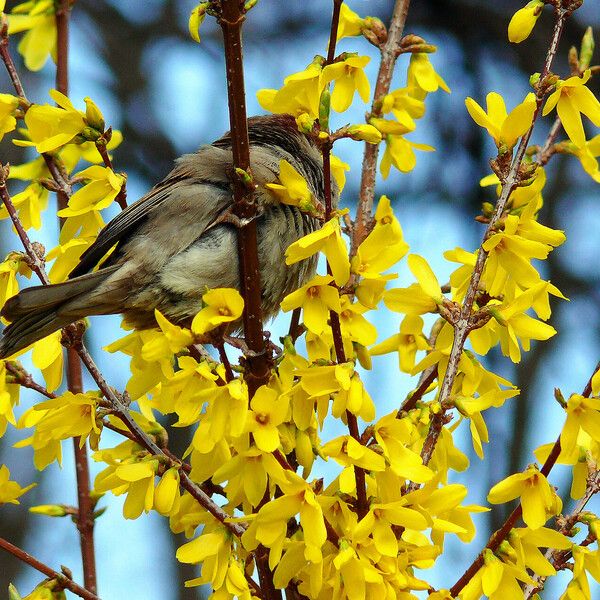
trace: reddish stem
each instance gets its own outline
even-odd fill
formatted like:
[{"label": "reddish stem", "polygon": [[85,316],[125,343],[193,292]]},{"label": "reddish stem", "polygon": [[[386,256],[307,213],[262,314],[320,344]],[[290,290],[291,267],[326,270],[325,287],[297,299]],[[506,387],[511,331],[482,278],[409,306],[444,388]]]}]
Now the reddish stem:
[{"label": "reddish stem", "polygon": [[0,537],[0,547],[22,561],[26,563],[48,577],[55,580],[64,588],[69,590],[80,597],[86,600],[100,600],[98,596],[91,591],[80,586],[74,582],[63,573],[57,572],[38,560],[28,553],[4,539]]},{"label": "reddish stem", "polygon": [[[260,272],[258,254],[256,216],[256,205],[252,201],[254,189],[246,184],[236,172],[233,176],[234,200],[234,209],[237,216],[247,222],[238,231],[238,252],[242,293],[245,303],[243,317],[245,341],[250,353],[245,357],[247,366],[246,378],[251,398],[258,387],[269,381],[271,365],[271,357],[264,340],[262,320]],[[246,108],[241,29],[244,19],[243,4],[238,0],[221,0],[221,11],[218,20],[223,32],[224,41],[230,125],[234,166],[250,174],[250,158]]]}]

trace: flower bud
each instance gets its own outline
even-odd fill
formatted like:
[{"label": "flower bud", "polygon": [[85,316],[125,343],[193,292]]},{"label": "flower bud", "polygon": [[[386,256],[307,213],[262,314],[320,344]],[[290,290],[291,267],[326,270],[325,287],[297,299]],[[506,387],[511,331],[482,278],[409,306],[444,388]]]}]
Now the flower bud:
[{"label": "flower bud", "polygon": [[582,39],[580,54],[579,59],[579,67],[581,71],[585,70],[589,67],[594,53],[595,45],[592,28],[588,26]]},{"label": "flower bud", "polygon": [[94,102],[88,97],[83,99],[86,104],[86,122],[90,127],[103,132],[105,128],[105,121],[103,116],[100,110]]}]

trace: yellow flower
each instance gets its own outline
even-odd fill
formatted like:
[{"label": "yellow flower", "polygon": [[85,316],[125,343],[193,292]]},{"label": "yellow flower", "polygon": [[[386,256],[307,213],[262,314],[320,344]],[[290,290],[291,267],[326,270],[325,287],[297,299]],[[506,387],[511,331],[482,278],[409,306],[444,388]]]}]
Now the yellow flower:
[{"label": "yellow flower", "polygon": [[341,301],[340,323],[343,335],[364,346],[372,345],[377,337],[377,330],[362,314],[368,310],[367,308],[358,303],[352,303],[348,295],[342,295]]},{"label": "yellow flower", "polygon": [[477,124],[486,129],[499,148],[503,144],[512,150],[518,139],[531,127],[533,116],[536,106],[535,97],[533,93],[528,94],[524,101],[516,106],[509,114],[507,112],[504,100],[501,95],[495,92],[490,92],[486,98],[487,114],[479,104],[469,97],[464,102],[470,115]]},{"label": "yellow flower", "polygon": [[540,15],[544,6],[543,0],[531,0],[525,7],[518,10],[512,17],[509,23],[508,30],[508,37],[510,42],[519,43],[528,38]]},{"label": "yellow flower", "polygon": [[34,105],[29,108],[24,119],[27,126],[27,132],[31,140],[14,140],[15,144],[21,146],[35,146],[36,150],[40,153],[53,151],[73,141],[75,137],[85,129],[86,125],[84,114],[80,111],[76,110],[68,98],[56,90],[50,90],[49,94],[59,106],[41,105]]},{"label": "yellow flower", "polygon": [[600,126],[600,103],[591,90],[585,85],[591,76],[591,72],[588,68],[581,77],[575,76],[557,82],[555,91],[550,95],[543,109],[543,116],[549,114],[556,106],[557,112],[565,131],[570,139],[577,147],[582,148],[586,145],[585,133],[582,122],[581,113],[585,114],[596,126]]},{"label": "yellow flower", "polygon": [[341,308],[339,294],[338,290],[329,284],[334,280],[332,276],[325,276],[317,275],[305,285],[299,289],[285,297],[281,304],[282,310],[286,312],[296,308],[302,307],[303,311],[303,319],[304,323],[308,329],[318,335],[322,333],[327,326],[330,310],[341,313]]},{"label": "yellow flower", "polygon": [[488,495],[488,501],[493,504],[499,504],[507,502],[520,496],[523,512],[523,521],[532,529],[537,529],[543,526],[550,517],[559,513],[562,507],[560,499],[545,477],[536,466],[532,465],[523,472],[512,475],[493,486]]},{"label": "yellow flower", "polygon": [[24,58],[26,67],[33,71],[39,71],[45,64],[49,54],[55,59],[56,53],[56,43],[57,35],[56,28],[55,5],[54,0],[39,0],[35,2],[24,2],[16,6],[8,17],[9,23],[8,35],[10,35],[24,31],[28,31],[18,45],[18,51]]},{"label": "yellow flower", "polygon": [[[46,208],[48,203],[49,191],[37,182],[29,184],[23,191],[16,194],[12,197],[13,203],[18,212],[19,219],[26,230],[32,228],[41,229],[41,214]],[[3,204],[0,208],[0,219],[8,218],[8,214]]]},{"label": "yellow flower", "polygon": [[205,306],[197,314],[193,319],[191,328],[193,333],[199,335],[206,333],[223,324],[235,321],[241,317],[244,307],[244,303],[243,299],[237,290],[230,288],[215,288],[205,293],[202,298]]},{"label": "yellow flower", "polygon": [[305,70],[288,76],[284,81],[284,86],[278,90],[272,89],[263,89],[258,91],[257,98],[261,107],[270,112],[279,114],[284,113],[291,114],[296,117],[306,114],[313,119],[318,118],[321,93],[325,84],[322,80],[322,58],[317,57]]},{"label": "yellow flower", "polygon": [[350,266],[347,248],[341,234],[339,219],[335,217],[326,222],[322,228],[307,235],[290,245],[286,252],[286,264],[290,265],[305,259],[321,251],[325,254],[334,279],[337,285],[341,286],[347,283],[350,273]]},{"label": "yellow flower", "polygon": [[57,214],[62,217],[69,217],[78,216],[90,211],[99,211],[110,206],[120,191],[125,182],[125,177],[116,173],[110,168],[97,165],[93,165],[75,174],[76,177],[86,181],[86,184],[78,190],[70,197],[67,208],[60,210]]},{"label": "yellow flower", "polygon": [[356,125],[350,125],[347,130],[348,136],[355,140],[362,141],[373,144],[378,144],[382,139],[382,134],[377,128],[372,125],[366,124],[358,124]]},{"label": "yellow flower", "polygon": [[172,360],[172,356],[193,343],[193,335],[189,330],[173,324],[165,318],[159,310],[155,309],[154,313],[158,325],[164,335],[156,337],[146,342],[142,348],[142,357],[148,362],[164,359]]},{"label": "yellow flower", "polygon": [[49,392],[57,389],[62,382],[63,374],[63,348],[61,342],[62,331],[58,331],[36,342],[33,347],[32,360],[34,365],[41,370]]},{"label": "yellow flower", "polygon": [[311,213],[317,212],[316,199],[309,189],[308,184],[304,177],[286,160],[282,159],[279,164],[279,174],[278,178],[280,183],[270,183],[266,184],[267,188],[273,191],[282,203],[299,207],[303,211]]},{"label": "yellow flower", "polygon": [[0,142],[4,135],[4,134],[14,130],[16,125],[16,120],[14,115],[15,111],[19,104],[19,100],[17,97],[7,94],[0,93]]},{"label": "yellow flower", "polygon": [[356,256],[352,258],[351,267],[352,271],[366,278],[379,278],[380,274],[393,266],[406,255],[409,245],[405,242],[400,224],[392,212],[389,200],[386,196],[382,196],[379,203],[375,217],[376,223],[372,231],[360,245],[357,250]]},{"label": "yellow flower", "polygon": [[[158,467],[158,460],[153,457],[145,457],[139,458],[134,455],[113,460],[110,465],[96,476],[94,490],[100,492],[112,491],[114,495],[128,494],[123,507],[123,514],[126,519],[136,519],[144,512],[149,512],[153,506],[154,500],[154,480]],[[107,451],[94,453],[94,460],[106,460],[108,456]]]},{"label": "yellow flower", "polygon": [[600,183],[600,169],[598,161],[598,157],[600,156],[600,135],[596,135],[595,137],[585,142],[584,146],[580,148],[573,144],[567,147],[567,151],[577,156],[583,168],[592,179],[598,183]]},{"label": "yellow flower", "polygon": [[408,86],[412,91],[412,95],[422,100],[427,93],[435,92],[441,87],[445,92],[450,93],[450,90],[446,83],[435,70],[426,53],[412,53],[411,56],[407,76],[407,82]]},{"label": "yellow flower", "polygon": [[252,433],[256,446],[261,450],[265,452],[272,452],[278,448],[280,444],[278,428],[286,419],[289,407],[289,398],[280,395],[273,389],[263,385],[256,392],[250,403],[251,411],[248,416],[247,425],[247,430]]},{"label": "yellow flower", "polygon": [[330,158],[331,160],[331,172],[337,184],[340,195],[345,186],[346,178],[345,171],[349,171],[350,167],[347,163],[343,162],[340,158],[332,154]]},{"label": "yellow flower", "polygon": [[7,381],[8,374],[5,361],[0,361],[0,437],[2,437],[6,431],[8,423],[15,425],[16,423],[13,410],[13,407],[18,404],[19,398],[20,385],[13,383]]},{"label": "yellow flower", "polygon": [[365,19],[361,18],[358,14],[351,10],[346,3],[342,3],[340,10],[339,21],[337,35],[337,41],[345,37],[358,36],[362,34],[362,30],[365,25]]},{"label": "yellow flower", "polygon": [[410,141],[399,135],[388,134],[385,138],[386,144],[386,148],[380,166],[380,170],[385,180],[388,176],[392,165],[402,172],[407,173],[414,169],[416,165],[416,156],[413,149],[429,152],[436,150],[431,146]]},{"label": "yellow flower", "polygon": [[374,356],[385,354],[395,351],[398,351],[399,366],[400,370],[407,373],[411,373],[415,365],[416,352],[429,349],[429,344],[422,332],[423,326],[423,321],[421,317],[415,315],[407,314],[401,323],[399,333],[392,336],[370,348],[369,353]]},{"label": "yellow flower", "polygon": [[363,102],[368,102],[370,95],[370,86],[369,81],[363,70],[366,65],[370,62],[370,58],[366,56],[350,55],[345,59],[326,66],[322,73],[323,80],[326,84],[334,80],[334,88],[331,97],[331,107],[337,112],[344,112],[350,107],[355,93],[357,90]]},{"label": "yellow flower", "polygon": [[91,394],[74,394],[70,392],[66,392],[60,396],[37,404],[33,407],[35,411],[43,411],[43,416],[36,426],[36,432],[41,435],[47,435],[53,439],[60,440],[72,437],[80,437],[80,447],[84,444],[88,437],[92,435],[91,447],[96,447],[101,430],[96,421],[96,409],[98,397]]},{"label": "yellow flower", "polygon": [[154,509],[162,515],[167,516],[177,513],[180,505],[179,484],[180,479],[179,474],[179,470],[175,467],[170,467],[163,475],[155,490],[154,497]]},{"label": "yellow flower", "polygon": [[567,453],[575,449],[580,430],[584,431],[595,441],[600,443],[600,399],[596,398],[587,398],[579,394],[572,394],[568,399],[566,408],[567,418],[564,426],[561,432],[561,451]]},{"label": "yellow flower", "polygon": [[345,435],[334,439],[323,445],[321,449],[324,455],[332,457],[337,462],[344,466],[356,466],[371,471],[385,471],[385,460],[381,455],[361,444],[349,435]]},{"label": "yellow flower", "polygon": [[24,255],[16,252],[12,252],[7,255],[5,260],[0,265],[0,307],[4,305],[9,299],[17,294],[19,289],[17,278],[17,274],[21,274],[30,277],[31,271],[24,259]]},{"label": "yellow flower", "polygon": [[29,485],[23,488],[18,483],[9,480],[10,476],[10,472],[6,465],[0,465],[0,505],[7,503],[15,504],[19,504],[18,498],[36,485],[35,483]]},{"label": "yellow flower", "polygon": [[45,260],[50,261],[55,260],[49,272],[49,278],[52,283],[57,283],[65,281],[68,275],[79,262],[79,260],[84,251],[93,243],[94,239],[74,238],[63,244],[60,244],[48,252]]}]

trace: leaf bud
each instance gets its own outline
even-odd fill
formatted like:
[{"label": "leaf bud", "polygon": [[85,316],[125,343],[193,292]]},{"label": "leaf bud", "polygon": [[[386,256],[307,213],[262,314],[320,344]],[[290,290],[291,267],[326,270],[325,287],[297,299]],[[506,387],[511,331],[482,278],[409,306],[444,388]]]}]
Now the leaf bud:
[{"label": "leaf bud", "polygon": [[536,86],[539,82],[541,75],[542,74],[538,72],[531,74],[529,81],[531,87],[535,88]]},{"label": "leaf bud", "polygon": [[22,600],[22,596],[19,593],[15,586],[11,583],[10,583],[8,587],[8,600]]},{"label": "leaf bud", "polygon": [[568,54],[568,62],[570,69],[571,73],[578,74],[580,69],[579,59],[577,50],[574,45],[570,47]]},{"label": "leaf bud", "polygon": [[590,66],[594,51],[595,45],[592,28],[588,27],[586,30],[582,39],[579,61],[579,68],[583,71],[587,69]]},{"label": "leaf bud", "polygon": [[319,122],[320,126],[323,131],[329,131],[329,119],[331,99],[331,95],[330,91],[328,87],[326,87],[321,94],[319,105]]},{"label": "leaf bud", "polygon": [[362,32],[364,37],[372,44],[378,47],[385,43],[388,37],[388,32],[383,22],[378,17],[365,17],[365,26]]}]

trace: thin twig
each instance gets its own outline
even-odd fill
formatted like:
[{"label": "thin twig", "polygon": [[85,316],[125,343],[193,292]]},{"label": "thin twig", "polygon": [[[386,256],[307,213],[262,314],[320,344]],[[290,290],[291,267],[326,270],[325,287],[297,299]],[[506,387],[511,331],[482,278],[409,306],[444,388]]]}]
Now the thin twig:
[{"label": "thin twig", "polygon": [[[465,343],[472,328],[472,308],[488,255],[482,245],[493,233],[503,213],[511,193],[517,187],[520,180],[520,167],[523,161],[529,140],[538,117],[545,95],[545,90],[540,86],[536,99],[536,106],[531,125],[527,132],[522,137],[515,156],[512,162],[507,176],[503,184],[501,193],[483,238],[482,244],[478,251],[477,258],[461,310],[454,325],[454,338],[445,374],[441,384],[438,399],[443,407],[448,400],[458,371],[458,367]],[[421,453],[423,464],[427,465],[430,461],[442,428],[444,419],[444,410],[433,415],[428,433]],[[567,15],[566,11],[559,7],[550,46],[539,82],[543,83],[550,70]]]},{"label": "thin twig", "polygon": [[18,96],[27,104],[29,104],[12,57],[9,51],[8,21],[5,16],[2,16],[2,22],[0,34],[0,55],[4,63],[14,88]]},{"label": "thin twig", "polygon": [[85,600],[100,600],[98,596],[91,591],[80,586],[64,574],[56,571],[44,564],[28,553],[4,539],[0,537],[0,547],[14,556],[37,570],[48,577],[57,581],[62,588],[67,589]]},{"label": "thin twig", "polygon": [[[107,150],[106,143],[100,143],[96,142],[96,147],[102,159],[105,166],[110,169],[114,172],[113,165]],[[121,188],[118,193],[115,199],[123,211],[127,206],[127,194],[126,181],[123,181]]]},{"label": "thin twig", "polygon": [[[410,0],[396,0],[389,27],[387,40],[381,48],[381,59],[374,92],[370,116],[379,116],[378,103],[389,91],[399,47],[408,13]],[[368,235],[372,227],[372,210],[375,193],[375,183],[379,148],[378,144],[365,143],[365,149],[362,167],[359,202],[353,229],[351,249],[351,256],[354,256],[359,245]]]}]

